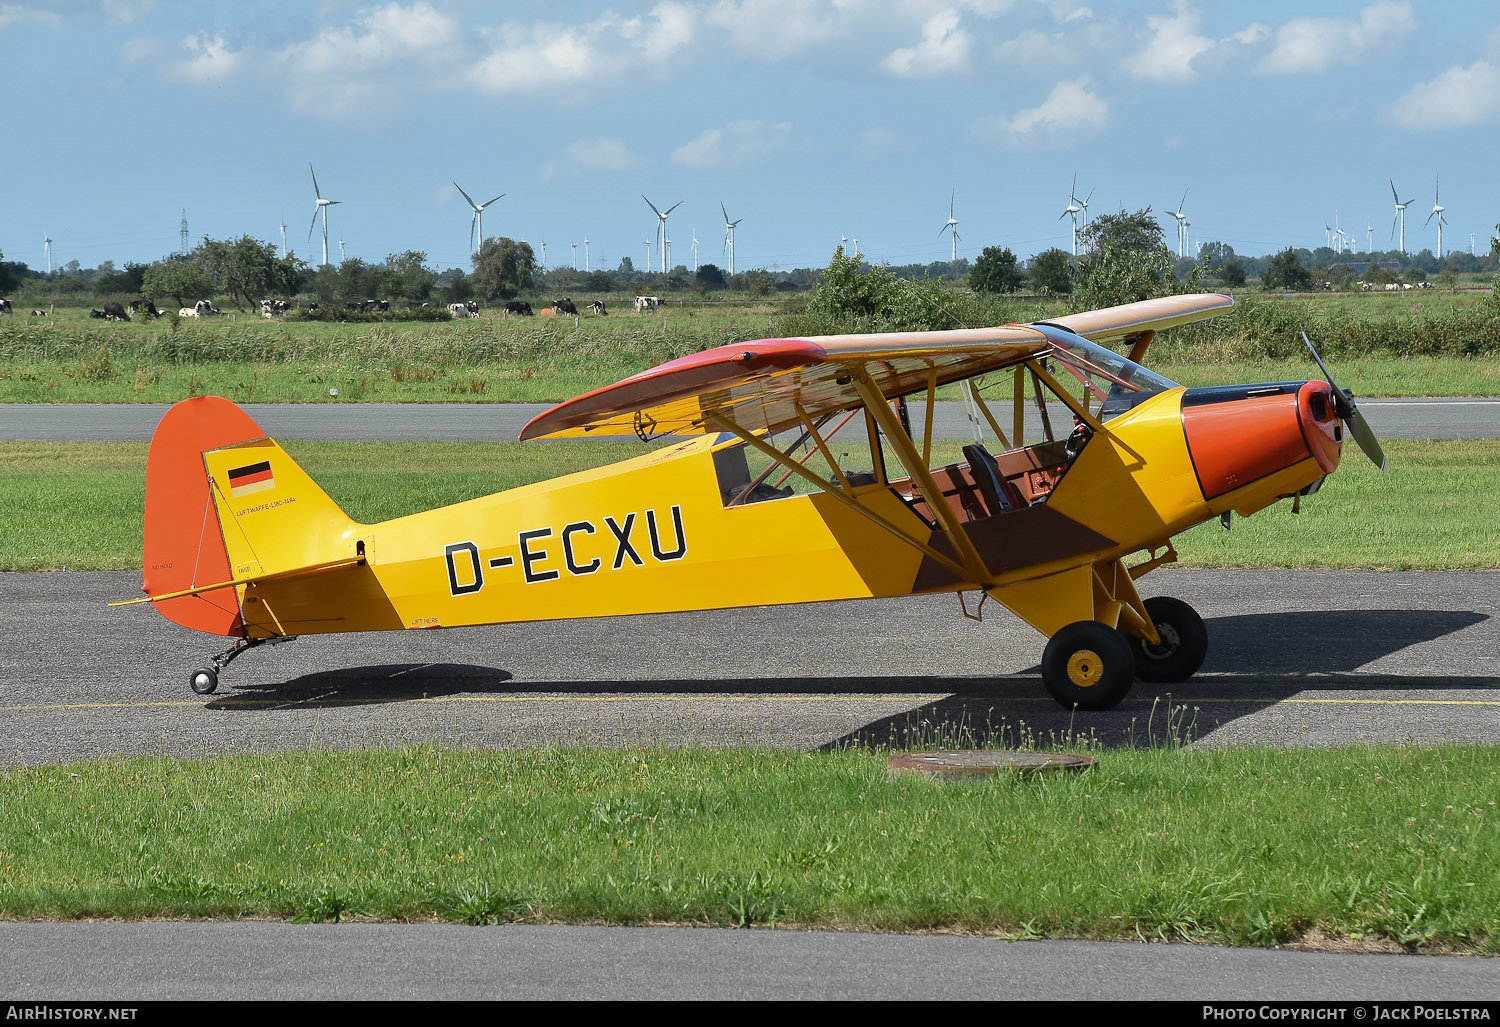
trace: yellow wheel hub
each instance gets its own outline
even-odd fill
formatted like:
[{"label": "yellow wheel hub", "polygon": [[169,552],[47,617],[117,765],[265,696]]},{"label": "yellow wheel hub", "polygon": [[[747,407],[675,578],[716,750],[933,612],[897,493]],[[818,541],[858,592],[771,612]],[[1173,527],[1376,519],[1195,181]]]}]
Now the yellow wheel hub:
[{"label": "yellow wheel hub", "polygon": [[1072,683],[1080,687],[1092,687],[1100,681],[1104,669],[1102,660],[1094,651],[1087,649],[1080,649],[1070,656],[1067,667],[1068,676]]}]

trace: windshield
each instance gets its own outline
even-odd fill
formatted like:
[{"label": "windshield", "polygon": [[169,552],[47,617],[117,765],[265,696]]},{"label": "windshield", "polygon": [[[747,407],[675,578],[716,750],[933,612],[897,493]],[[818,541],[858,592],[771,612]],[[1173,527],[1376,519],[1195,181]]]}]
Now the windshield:
[{"label": "windshield", "polygon": [[1101,405],[1098,417],[1102,420],[1123,413],[1150,396],[1179,386],[1174,382],[1110,350],[1067,332],[1047,331],[1046,335],[1052,344],[1052,358],[1090,390]]}]

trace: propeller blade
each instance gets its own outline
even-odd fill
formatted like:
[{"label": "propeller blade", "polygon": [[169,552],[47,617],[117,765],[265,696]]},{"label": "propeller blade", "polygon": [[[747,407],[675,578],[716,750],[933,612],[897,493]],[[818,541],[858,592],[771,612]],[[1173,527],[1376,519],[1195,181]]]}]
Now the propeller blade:
[{"label": "propeller blade", "polygon": [[1388,473],[1388,460],[1377,438],[1362,414],[1356,409],[1350,419],[1345,422],[1362,451],[1384,473]]},{"label": "propeller blade", "polygon": [[315,188],[315,197],[321,199],[320,191],[312,165],[310,164],[310,171]]},{"label": "propeller blade", "polygon": [[1330,386],[1333,395],[1336,413],[1348,428],[1361,449],[1383,473],[1388,473],[1388,461],[1378,440],[1362,414],[1357,409],[1351,393],[1340,389],[1304,331],[1301,335],[1311,354]]},{"label": "propeller blade", "polygon": [[642,194],[642,198],[651,208],[658,218],[662,216],[659,210]]},{"label": "propeller blade", "polygon": [[1439,213],[1436,211],[1432,211],[1434,212],[1430,212],[1428,218],[1424,222],[1424,229],[1430,223],[1434,214]]},{"label": "propeller blade", "polygon": [[505,194],[501,194],[486,202],[480,207],[485,208],[497,201],[498,199],[503,198]]},{"label": "propeller blade", "polygon": [[313,230],[316,226],[319,210],[322,209],[321,206],[315,206],[313,218],[309,228],[308,239],[310,241]]},{"label": "propeller blade", "polygon": [[477,225],[478,217],[478,213],[476,210],[471,216],[470,248],[472,252],[474,241],[474,236]]},{"label": "propeller blade", "polygon": [[456,181],[452,182],[472,208],[476,206],[467,193],[463,189],[457,185]]},{"label": "propeller blade", "polygon": [[1393,200],[1398,206],[1400,203],[1399,198],[1394,186],[1393,179],[1389,179],[1392,191],[1393,196]]}]

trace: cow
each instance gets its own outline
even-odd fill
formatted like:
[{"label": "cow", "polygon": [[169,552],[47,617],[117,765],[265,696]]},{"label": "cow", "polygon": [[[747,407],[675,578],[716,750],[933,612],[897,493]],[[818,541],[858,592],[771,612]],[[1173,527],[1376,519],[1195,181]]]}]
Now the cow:
[{"label": "cow", "polygon": [[649,311],[654,313],[661,305],[661,301],[658,297],[652,296],[636,296],[634,303],[636,313],[638,314]]},{"label": "cow", "polygon": [[8,298],[0,298],[0,313],[9,314],[13,314],[12,303]]},{"label": "cow", "polygon": [[163,312],[156,308],[153,301],[149,299],[132,301],[129,306],[132,313],[143,311],[149,316],[155,318],[163,316]]},{"label": "cow", "polygon": [[261,312],[264,317],[269,319],[281,316],[288,312],[291,306],[290,301],[279,299],[262,299],[261,304]]},{"label": "cow", "polygon": [[505,313],[523,316],[535,316],[530,304],[526,301],[508,301],[505,306]]},{"label": "cow", "polygon": [[89,318],[100,319],[104,319],[106,314],[102,311],[97,309],[91,309],[89,313]]},{"label": "cow", "polygon": [[196,308],[180,307],[178,313],[179,317],[190,317],[195,318],[199,317],[199,313]]},{"label": "cow", "polygon": [[105,302],[103,310],[103,316],[110,319],[129,320],[130,318],[124,306],[118,302]]},{"label": "cow", "polygon": [[196,312],[195,316],[204,317],[212,315],[216,315],[223,316],[221,311],[212,304],[211,300],[205,299],[201,299],[195,302],[194,308]]},{"label": "cow", "polygon": [[594,314],[600,316],[607,316],[607,311],[606,306],[604,302],[600,300],[591,302],[590,306]]},{"label": "cow", "polygon": [[408,301],[407,306],[407,311],[413,311],[419,309],[428,308],[430,304],[426,302]]},{"label": "cow", "polygon": [[477,301],[467,300],[464,305],[470,317],[479,317],[480,306]]},{"label": "cow", "polygon": [[448,310],[455,318],[465,318],[478,315],[471,315],[466,303],[456,302],[449,304]]},{"label": "cow", "polygon": [[390,305],[388,301],[373,299],[368,299],[358,305],[359,312],[364,313],[387,312]]},{"label": "cow", "polygon": [[560,300],[555,300],[553,304],[553,309],[559,314],[566,314],[576,316],[578,312],[576,307],[572,302],[570,298],[565,298]]},{"label": "cow", "polygon": [[44,317],[48,316],[46,312],[38,309],[32,309],[29,316],[36,317]]}]

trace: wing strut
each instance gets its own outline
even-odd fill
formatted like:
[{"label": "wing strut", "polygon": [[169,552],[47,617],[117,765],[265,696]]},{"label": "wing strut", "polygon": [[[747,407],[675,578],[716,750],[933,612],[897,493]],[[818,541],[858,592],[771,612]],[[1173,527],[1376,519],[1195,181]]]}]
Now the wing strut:
[{"label": "wing strut", "polygon": [[[906,532],[857,501],[844,490],[837,487],[717,411],[709,410],[704,412],[705,419],[720,430],[729,432],[779,464],[798,474],[832,497],[873,522],[883,530],[916,549],[943,566],[963,580],[981,581],[986,577],[982,574],[976,576],[973,569],[960,564],[923,541]],[[940,502],[932,505],[946,507],[946,503]]]},{"label": "wing strut", "polygon": [[990,577],[983,560],[969,537],[963,530],[952,509],[943,498],[943,494],[909,436],[865,370],[861,369],[853,376],[855,385],[870,413],[895,448],[908,473],[915,479],[924,496],[929,497],[928,504],[943,527],[965,567],[964,578],[979,584],[989,584]]}]

